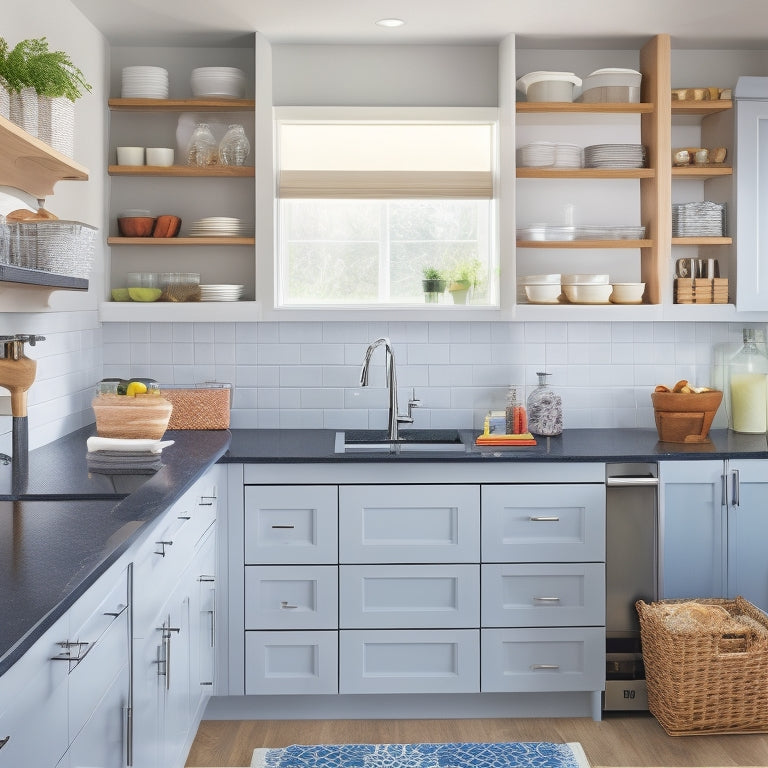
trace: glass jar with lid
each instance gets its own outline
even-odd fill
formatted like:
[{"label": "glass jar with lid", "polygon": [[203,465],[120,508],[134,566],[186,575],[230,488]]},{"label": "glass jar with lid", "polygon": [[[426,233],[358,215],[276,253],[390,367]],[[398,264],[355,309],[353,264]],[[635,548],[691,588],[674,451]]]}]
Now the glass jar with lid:
[{"label": "glass jar with lid", "polygon": [[544,436],[553,436],[561,434],[563,430],[562,398],[547,384],[547,379],[551,374],[544,372],[537,372],[538,384],[529,395],[527,401],[528,429],[532,434]]}]

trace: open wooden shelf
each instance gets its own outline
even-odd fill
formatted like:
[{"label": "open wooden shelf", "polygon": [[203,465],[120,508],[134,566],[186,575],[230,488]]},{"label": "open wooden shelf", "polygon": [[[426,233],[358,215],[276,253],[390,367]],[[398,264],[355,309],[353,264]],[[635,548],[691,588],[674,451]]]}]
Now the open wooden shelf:
[{"label": "open wooden shelf", "polygon": [[654,104],[648,103],[618,103],[606,102],[592,103],[570,102],[516,102],[516,111],[520,113],[615,113],[635,113],[640,114],[654,112]]},{"label": "open wooden shelf", "polygon": [[721,100],[701,101],[671,101],[671,111],[673,115],[707,115],[732,109],[733,105],[733,100],[719,99]]},{"label": "open wooden shelf", "polygon": [[255,107],[255,100],[249,99],[171,99],[119,98],[109,98],[108,103],[109,109],[115,111],[167,111],[216,112],[253,111]]},{"label": "open wooden shelf", "polygon": [[675,177],[704,179],[722,176],[728,176],[733,174],[733,167],[723,165],[701,166],[690,165],[692,166],[676,166],[672,168],[672,176]]},{"label": "open wooden shelf", "polygon": [[182,178],[197,177],[244,178],[254,178],[255,170],[253,166],[234,166],[214,165],[201,167],[195,166],[185,166],[177,165],[165,167],[157,166],[132,166],[110,165],[107,172],[112,176],[161,177],[178,177]]},{"label": "open wooden shelf", "polygon": [[626,249],[649,248],[653,246],[653,241],[649,239],[621,239],[617,240],[601,239],[580,239],[576,240],[559,241],[549,240],[518,240],[515,245],[519,248],[544,248],[567,249]]},{"label": "open wooden shelf", "polygon": [[217,236],[158,238],[152,237],[134,237],[110,236],[107,240],[108,245],[113,246],[173,247],[178,246],[255,246],[255,237],[247,237]]},{"label": "open wooden shelf", "polygon": [[566,178],[579,179],[628,179],[651,178],[655,177],[655,170],[650,168],[621,169],[607,168],[568,168],[518,167],[516,176],[522,178],[562,179]]},{"label": "open wooden shelf", "polygon": [[730,237],[672,237],[672,245],[690,246],[707,245],[731,245],[734,240]]}]

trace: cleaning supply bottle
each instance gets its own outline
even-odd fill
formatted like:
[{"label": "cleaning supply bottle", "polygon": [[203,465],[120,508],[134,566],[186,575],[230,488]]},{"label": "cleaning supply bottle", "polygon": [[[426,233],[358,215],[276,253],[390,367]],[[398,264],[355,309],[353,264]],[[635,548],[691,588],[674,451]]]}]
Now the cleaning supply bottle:
[{"label": "cleaning supply bottle", "polygon": [[547,377],[552,374],[544,372],[537,372],[539,382],[537,386],[530,394],[527,400],[528,424],[529,431],[533,434],[545,436],[552,436],[561,434],[563,430],[562,398],[547,383]]}]

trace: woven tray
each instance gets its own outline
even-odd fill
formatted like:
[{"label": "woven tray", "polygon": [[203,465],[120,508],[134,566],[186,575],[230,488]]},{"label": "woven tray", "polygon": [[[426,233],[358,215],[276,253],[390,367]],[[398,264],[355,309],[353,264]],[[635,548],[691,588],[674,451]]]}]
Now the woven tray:
[{"label": "woven tray", "polygon": [[[641,600],[635,604],[640,620],[642,650],[647,682],[649,709],[670,736],[677,735],[768,732],[768,616],[740,596],[733,599],[664,600],[649,605]],[[670,624],[665,611],[669,606],[680,606],[684,603],[723,607],[731,618],[720,622],[708,618],[703,624],[693,620],[692,626],[678,627]],[[731,619],[743,620],[735,624]]]},{"label": "woven tray", "polygon": [[187,389],[181,388],[161,389],[161,395],[173,404],[173,408],[167,429],[192,430],[213,430],[228,429],[230,424],[230,387],[224,387],[196,387]]}]

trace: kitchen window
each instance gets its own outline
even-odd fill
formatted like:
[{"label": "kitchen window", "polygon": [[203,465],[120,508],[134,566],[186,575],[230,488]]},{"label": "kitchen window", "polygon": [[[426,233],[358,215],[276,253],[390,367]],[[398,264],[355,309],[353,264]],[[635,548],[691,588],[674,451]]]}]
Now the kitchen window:
[{"label": "kitchen window", "polygon": [[[494,191],[496,174],[496,110],[460,109],[398,110],[290,108],[276,111],[278,226],[276,297],[278,307],[400,307],[425,306],[421,275],[426,267],[435,267],[449,280],[468,267],[480,277],[470,296],[470,304],[488,308],[498,306],[496,207]],[[448,292],[440,297],[440,303],[452,304]]]}]

